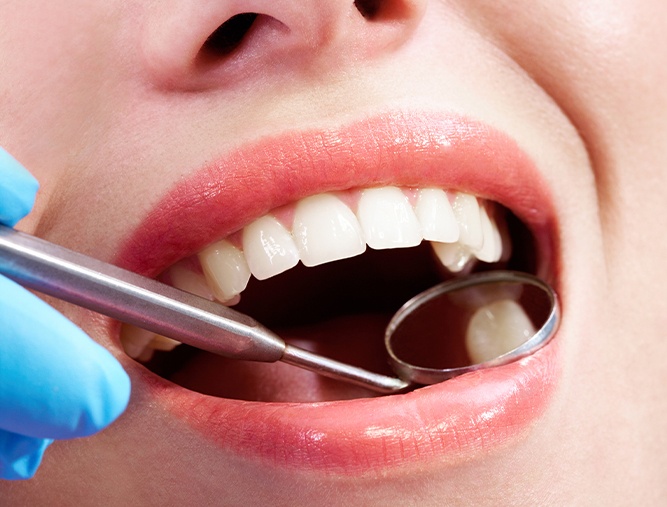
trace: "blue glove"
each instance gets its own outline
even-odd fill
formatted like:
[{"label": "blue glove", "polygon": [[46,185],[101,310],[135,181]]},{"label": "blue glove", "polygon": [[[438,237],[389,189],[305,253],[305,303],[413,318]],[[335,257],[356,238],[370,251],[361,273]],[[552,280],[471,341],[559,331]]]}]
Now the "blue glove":
[{"label": "blue glove", "polygon": [[[32,477],[40,463],[46,447],[55,439],[66,439],[91,435],[110,424],[125,410],[129,399],[130,383],[127,374],[107,350],[90,339],[85,333],[43,301],[8,279],[0,275],[0,479],[20,479]],[[29,212],[33,204],[38,185],[35,179],[6,152],[0,148],[0,222],[12,226]]]}]

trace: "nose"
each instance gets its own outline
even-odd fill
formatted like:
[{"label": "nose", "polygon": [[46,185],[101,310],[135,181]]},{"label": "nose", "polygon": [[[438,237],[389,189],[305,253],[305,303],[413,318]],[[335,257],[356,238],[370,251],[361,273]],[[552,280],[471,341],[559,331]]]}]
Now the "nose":
[{"label": "nose", "polygon": [[187,89],[197,89],[230,84],[250,76],[285,71],[325,72],[329,69],[380,57],[401,47],[411,36],[423,15],[427,0],[198,0],[164,0],[150,3],[144,22],[141,57],[151,79],[160,86]]}]

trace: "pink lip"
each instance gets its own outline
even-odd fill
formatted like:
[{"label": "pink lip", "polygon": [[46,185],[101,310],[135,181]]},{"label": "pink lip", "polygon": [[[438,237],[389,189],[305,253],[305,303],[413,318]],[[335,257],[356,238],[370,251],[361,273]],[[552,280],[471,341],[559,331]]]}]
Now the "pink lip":
[{"label": "pink lip", "polygon": [[[116,260],[119,265],[153,277],[172,263],[237,230],[272,209],[309,195],[334,190],[390,184],[405,186],[434,186],[471,192],[506,205],[530,227],[538,242],[541,255],[550,263],[555,243],[555,219],[549,193],[533,163],[510,137],[483,124],[458,116],[392,113],[361,121],[337,130],[290,133],[246,145],[174,186],[131,236]],[[477,372],[407,394],[381,398],[312,404],[256,403],[216,398],[191,392],[142,369],[144,379],[159,403],[227,450],[295,468],[320,469],[336,473],[353,473],[418,461],[469,456],[512,438],[538,419],[548,405],[558,378],[557,340],[531,357],[502,367]]]}]

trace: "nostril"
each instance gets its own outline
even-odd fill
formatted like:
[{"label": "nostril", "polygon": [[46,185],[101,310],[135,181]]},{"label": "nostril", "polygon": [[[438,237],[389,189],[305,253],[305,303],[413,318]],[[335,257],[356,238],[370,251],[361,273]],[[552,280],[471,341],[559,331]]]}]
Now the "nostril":
[{"label": "nostril", "polygon": [[380,10],[380,5],[382,0],[355,0],[354,5],[364,18],[371,20],[376,18]]},{"label": "nostril", "polygon": [[354,0],[354,6],[365,19],[369,21],[401,21],[405,22],[411,19],[415,20],[420,18],[424,10],[425,2],[413,0]]},{"label": "nostril", "polygon": [[242,42],[251,28],[258,16],[258,13],[241,13],[230,18],[217,28],[207,39],[202,49],[206,53],[212,56],[225,56],[231,54]]}]

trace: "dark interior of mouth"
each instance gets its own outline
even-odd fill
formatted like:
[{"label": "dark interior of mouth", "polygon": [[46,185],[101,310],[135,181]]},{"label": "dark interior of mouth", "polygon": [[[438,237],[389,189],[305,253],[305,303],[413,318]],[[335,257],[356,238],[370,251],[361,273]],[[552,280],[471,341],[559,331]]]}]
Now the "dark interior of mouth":
[{"label": "dark interior of mouth", "polygon": [[[369,249],[360,256],[310,268],[300,265],[280,275],[264,281],[251,280],[236,309],[253,317],[290,343],[323,355],[376,372],[394,376],[388,365],[383,339],[385,327],[394,313],[413,296],[454,275],[445,271],[434,256],[428,243],[423,242],[420,247],[377,251]],[[318,401],[378,396],[372,391],[331,379],[282,363],[261,363],[226,359],[182,344],[171,352],[157,352],[145,366],[158,375],[194,391],[219,397],[261,401]],[[527,228],[507,211],[507,224],[512,243],[512,255],[507,262],[496,264],[477,263],[474,272],[500,268],[535,273],[537,260],[533,238]],[[461,357],[466,357],[464,343],[447,344],[452,358],[452,367],[461,365]]]}]

